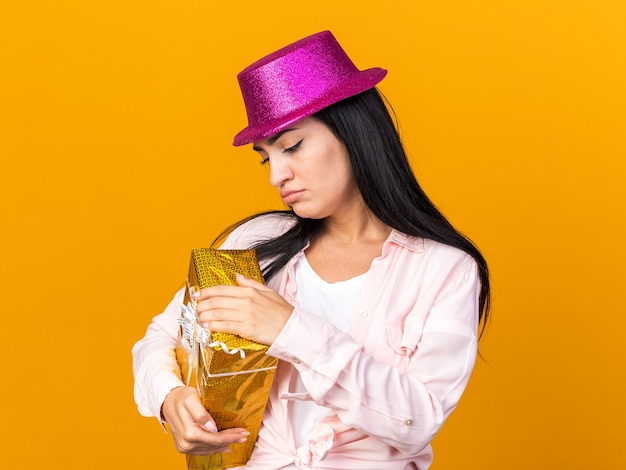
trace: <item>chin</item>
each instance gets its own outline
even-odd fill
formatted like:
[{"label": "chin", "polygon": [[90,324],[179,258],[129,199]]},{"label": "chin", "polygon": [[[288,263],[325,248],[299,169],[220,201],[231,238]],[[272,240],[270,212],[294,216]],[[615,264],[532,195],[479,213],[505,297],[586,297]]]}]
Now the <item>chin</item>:
[{"label": "chin", "polygon": [[322,219],[326,218],[326,215],[321,215],[318,211],[308,210],[302,207],[298,208],[296,203],[296,205],[290,207],[291,209],[298,217],[306,219]]}]

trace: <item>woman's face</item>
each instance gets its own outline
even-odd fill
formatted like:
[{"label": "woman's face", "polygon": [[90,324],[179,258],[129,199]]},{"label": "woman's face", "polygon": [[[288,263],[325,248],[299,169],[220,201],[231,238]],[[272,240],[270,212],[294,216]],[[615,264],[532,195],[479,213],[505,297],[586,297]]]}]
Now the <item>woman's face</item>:
[{"label": "woman's face", "polygon": [[253,147],[261,156],[263,162],[270,165],[270,184],[278,189],[284,202],[291,207],[298,216],[305,218],[321,219],[326,217],[337,218],[350,215],[351,211],[362,210],[364,204],[353,176],[347,152],[342,142],[336,138],[327,126],[316,118],[308,117],[269,138],[255,143]]}]

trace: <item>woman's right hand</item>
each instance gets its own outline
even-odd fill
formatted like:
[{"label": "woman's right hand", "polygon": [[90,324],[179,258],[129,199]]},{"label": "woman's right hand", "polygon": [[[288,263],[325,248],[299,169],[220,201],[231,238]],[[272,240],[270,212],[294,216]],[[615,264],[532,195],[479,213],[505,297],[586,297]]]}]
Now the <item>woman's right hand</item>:
[{"label": "woman's right hand", "polygon": [[205,455],[230,451],[228,445],[245,442],[249,433],[243,428],[226,429],[218,432],[214,421],[202,404],[198,393],[195,388],[182,386],[173,389],[166,397],[162,406],[162,414],[168,424],[175,441],[176,448],[181,453],[197,455]]}]

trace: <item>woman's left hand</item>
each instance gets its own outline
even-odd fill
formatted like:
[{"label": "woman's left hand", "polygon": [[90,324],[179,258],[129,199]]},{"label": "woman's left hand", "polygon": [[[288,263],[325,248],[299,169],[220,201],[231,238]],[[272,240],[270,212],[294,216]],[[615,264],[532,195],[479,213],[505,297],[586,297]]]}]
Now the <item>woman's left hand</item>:
[{"label": "woman's left hand", "polygon": [[204,288],[194,293],[197,303],[196,310],[200,323],[211,331],[232,333],[262,344],[271,345],[283,328],[293,311],[293,307],[285,299],[272,289],[256,281],[237,274],[237,280],[238,286],[223,285]]}]

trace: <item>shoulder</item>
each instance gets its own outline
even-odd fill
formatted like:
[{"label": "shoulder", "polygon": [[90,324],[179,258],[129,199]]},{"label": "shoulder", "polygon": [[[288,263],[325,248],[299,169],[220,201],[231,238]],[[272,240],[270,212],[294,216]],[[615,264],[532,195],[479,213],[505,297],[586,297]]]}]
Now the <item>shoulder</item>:
[{"label": "shoulder", "polygon": [[448,260],[449,262],[456,263],[475,262],[471,255],[460,249],[431,239],[424,239],[424,251],[430,255],[442,259]]},{"label": "shoulder", "polygon": [[445,259],[453,263],[466,261],[470,260],[473,261],[473,257],[464,251],[458,248],[427,238],[409,235],[393,230],[387,241],[388,245],[398,247],[409,256],[415,256],[423,258],[437,258],[441,260]]},{"label": "shoulder", "polygon": [[258,243],[275,238],[281,235],[291,228],[295,222],[295,217],[289,212],[277,212],[258,215],[236,227],[228,236],[220,248],[225,249],[247,249]]},{"label": "shoulder", "polygon": [[479,277],[479,269],[476,260],[468,253],[458,248],[442,243],[433,240],[425,239],[424,263],[428,271],[432,273],[433,278],[438,279],[445,284],[453,284],[457,282],[463,282],[478,283]]},{"label": "shoulder", "polygon": [[431,239],[407,235],[394,231],[389,239],[390,243],[389,248],[397,253],[395,260],[402,259],[415,269],[426,269],[430,272],[442,272],[444,273],[460,269],[472,271],[476,269],[476,262],[472,256],[466,252],[460,249]]}]

